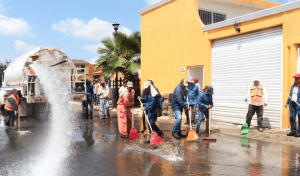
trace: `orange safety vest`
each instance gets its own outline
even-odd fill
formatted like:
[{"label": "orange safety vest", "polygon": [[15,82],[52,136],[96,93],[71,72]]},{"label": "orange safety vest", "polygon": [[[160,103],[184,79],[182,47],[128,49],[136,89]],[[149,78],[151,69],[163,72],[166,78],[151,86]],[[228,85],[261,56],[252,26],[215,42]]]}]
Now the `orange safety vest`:
[{"label": "orange safety vest", "polygon": [[98,92],[99,86],[98,82],[95,86],[96,92]]},{"label": "orange safety vest", "polygon": [[256,87],[257,86],[252,85],[250,88],[251,96],[251,103],[254,104],[261,104],[262,102],[263,89],[263,85],[260,85]]},{"label": "orange safety vest", "polygon": [[6,110],[12,111],[16,111],[12,106],[8,100],[9,98],[13,97],[15,101],[16,106],[20,105],[19,104],[19,98],[18,94],[16,98],[14,95],[10,95],[6,100],[5,107]]},{"label": "orange safety vest", "polygon": [[32,68],[30,68],[29,73],[32,74],[36,74]]}]

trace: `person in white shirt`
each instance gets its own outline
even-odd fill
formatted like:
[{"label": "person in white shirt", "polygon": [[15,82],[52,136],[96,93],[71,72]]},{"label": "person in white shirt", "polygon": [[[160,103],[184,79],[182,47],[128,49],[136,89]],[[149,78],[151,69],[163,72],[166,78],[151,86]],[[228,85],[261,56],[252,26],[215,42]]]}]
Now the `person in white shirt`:
[{"label": "person in white shirt", "polygon": [[119,94],[123,91],[127,89],[127,81],[125,79],[123,82],[123,86],[120,87],[118,91],[119,93]]},{"label": "person in white shirt", "polygon": [[257,114],[257,117],[258,131],[263,132],[262,124],[263,118],[263,106],[267,106],[268,98],[268,96],[266,88],[263,84],[260,84],[260,80],[257,78],[255,79],[254,80],[254,84],[248,88],[247,95],[246,93],[245,101],[247,102],[248,99],[251,98],[251,102],[250,102],[246,119],[246,121],[248,125],[249,128],[251,123],[252,118],[255,113]]},{"label": "person in white shirt", "polygon": [[[103,81],[102,79],[101,84],[98,90],[98,94],[100,101],[100,106],[102,110],[102,117],[110,118],[109,105],[108,94],[109,96],[109,88],[107,84],[106,86],[104,79]],[[104,110],[105,107],[105,112]],[[106,115],[105,113],[106,111]]]}]

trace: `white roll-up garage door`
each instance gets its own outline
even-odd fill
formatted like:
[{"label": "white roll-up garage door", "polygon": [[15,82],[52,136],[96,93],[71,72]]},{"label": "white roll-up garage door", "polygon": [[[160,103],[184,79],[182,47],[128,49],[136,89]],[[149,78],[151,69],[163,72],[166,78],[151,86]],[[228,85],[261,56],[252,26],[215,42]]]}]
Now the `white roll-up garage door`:
[{"label": "white roll-up garage door", "polygon": [[[212,46],[211,65],[211,83],[214,89],[214,93],[213,97],[214,103],[214,107],[212,111],[212,119],[219,121],[240,124],[245,123],[246,113],[246,102],[244,101],[247,88],[253,84],[253,80],[257,75],[260,79],[262,84],[266,86],[269,98],[267,107],[264,108],[264,117],[263,126],[281,127],[282,115],[282,95],[281,91],[282,87],[282,27],[277,27],[264,30],[217,40],[214,41]],[[257,125],[257,119],[255,114],[250,125]]]}]

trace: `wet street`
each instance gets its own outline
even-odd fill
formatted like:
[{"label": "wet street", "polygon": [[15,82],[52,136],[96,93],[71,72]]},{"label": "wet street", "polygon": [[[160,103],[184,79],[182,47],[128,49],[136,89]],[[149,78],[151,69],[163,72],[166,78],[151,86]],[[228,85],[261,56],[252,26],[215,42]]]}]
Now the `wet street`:
[{"label": "wet street", "polygon": [[[218,140],[214,142],[203,141],[201,136],[199,140],[191,142],[187,142],[185,138],[176,141],[171,135],[172,125],[165,123],[157,123],[165,134],[164,142],[157,147],[149,144],[149,135],[141,135],[139,139],[122,139],[119,134],[116,113],[112,113],[112,119],[99,119],[99,112],[96,112],[94,120],[85,120],[81,118],[83,114],[77,112],[78,116],[71,122],[73,125],[73,133],[68,135],[72,138],[72,144],[60,170],[59,175],[85,176],[94,175],[184,175],[299,175],[300,152],[300,148],[249,139],[245,136],[235,137],[222,134],[217,131],[211,135]],[[15,131],[11,131],[6,127],[0,127],[0,175],[31,175],[37,164],[45,146],[44,142],[47,131],[47,122],[28,120],[23,119],[22,124],[24,125],[22,129],[31,131],[31,133],[21,134]],[[140,131],[141,121],[135,120],[137,130]],[[57,153],[58,157],[63,154]]]}]

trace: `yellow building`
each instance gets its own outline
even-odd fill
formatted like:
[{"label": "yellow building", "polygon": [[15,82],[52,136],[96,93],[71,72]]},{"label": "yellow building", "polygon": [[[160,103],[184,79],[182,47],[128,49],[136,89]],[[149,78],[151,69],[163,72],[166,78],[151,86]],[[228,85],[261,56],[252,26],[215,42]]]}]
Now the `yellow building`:
[{"label": "yellow building", "polygon": [[[298,44],[300,44],[300,1],[284,4],[275,3],[261,0],[163,0],[139,11],[141,15],[141,26],[142,42],[141,55],[142,59],[141,70],[141,82],[145,82],[148,78],[152,78],[161,93],[172,92],[182,79],[190,77],[198,77],[202,86],[212,85],[214,89],[214,107],[212,111],[212,118],[218,121],[241,124],[245,122],[245,113],[247,105],[244,100],[247,87],[253,83],[253,78],[258,76],[267,89],[269,96],[268,106],[264,110],[264,126],[289,128],[289,110],[284,107],[288,97],[280,91],[282,90],[289,93],[293,80],[292,76],[296,74],[300,67],[298,60]],[[251,124],[256,125],[256,118]]]}]

